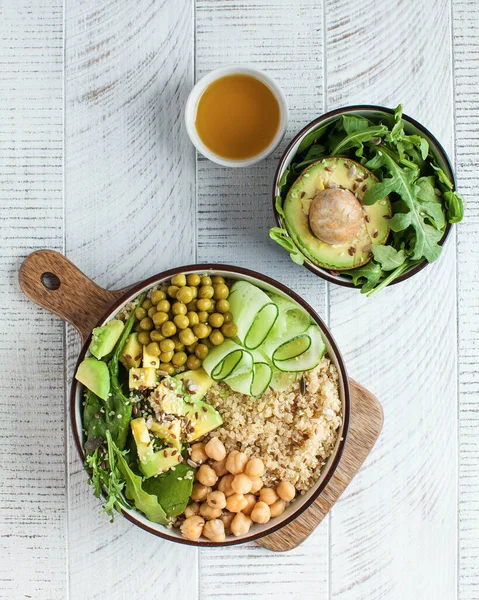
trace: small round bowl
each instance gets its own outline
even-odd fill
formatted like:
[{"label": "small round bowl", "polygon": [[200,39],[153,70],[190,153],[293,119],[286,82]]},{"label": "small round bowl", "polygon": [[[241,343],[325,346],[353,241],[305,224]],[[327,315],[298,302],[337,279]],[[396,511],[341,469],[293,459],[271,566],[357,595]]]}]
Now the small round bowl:
[{"label": "small round bowl", "polygon": [[[286,130],[288,117],[287,101],[281,89],[274,79],[264,72],[248,66],[234,65],[219,68],[210,72],[198,81],[189,94],[185,109],[185,119],[186,129],[191,141],[199,152],[210,160],[223,166],[232,167],[245,167],[255,164],[270,155],[277,147],[284,136]],[[261,152],[247,159],[235,160],[227,159],[212,152],[202,141],[197,132],[195,123],[199,99],[209,85],[221,77],[238,74],[243,75],[248,75],[257,79],[267,86],[275,97],[279,105],[280,113],[280,122],[275,136],[270,144]]]},{"label": "small round bowl", "polygon": [[[372,105],[355,105],[336,109],[325,114],[310,123],[295,136],[284,151],[275,174],[273,188],[273,208],[276,221],[279,227],[284,227],[281,215],[277,212],[275,199],[279,192],[278,185],[284,172],[292,161],[302,140],[308,133],[322,125],[331,121],[344,114],[355,113],[375,121],[379,119],[390,124],[394,122],[394,111],[388,108]],[[456,183],[452,165],[443,147],[431,132],[421,124],[407,115],[403,115],[403,120],[405,124],[405,132],[409,134],[419,134],[429,142],[430,150],[440,167],[446,174],[456,188]],[[351,279],[337,272],[320,267],[312,263],[305,256],[304,266],[318,276],[325,280],[342,286],[360,290],[360,288],[352,283]],[[390,285],[394,285],[406,280],[424,269],[429,263],[425,260],[393,281]],[[451,224],[448,223],[443,236],[439,243],[442,247],[451,231]]]},{"label": "small round bowl", "polygon": [[[161,285],[177,273],[204,273],[210,275],[218,275],[234,280],[245,280],[263,289],[280,295],[298,304],[309,313],[312,319],[320,328],[328,356],[338,371],[339,394],[342,406],[342,424],[339,429],[334,449],[323,468],[317,481],[304,495],[299,495],[287,508],[284,513],[265,524],[254,524],[248,533],[238,537],[230,536],[222,543],[215,543],[205,539],[191,541],[184,538],[178,529],[170,529],[160,524],[151,522],[140,512],[135,509],[122,508],[123,515],[135,525],[155,535],[174,542],[195,546],[228,546],[256,540],[274,532],[292,521],[307,509],[319,496],[326,486],[338,466],[348,434],[350,414],[350,387],[345,365],[335,341],[323,321],[310,305],[297,294],[282,284],[269,277],[247,269],[226,265],[199,264],[175,268],[156,275],[129,288],[108,310],[99,320],[96,326],[101,326],[111,319],[126,305],[154,285]],[[82,429],[82,404],[83,400],[80,384],[73,378],[70,395],[72,425],[76,446],[83,462],[85,460],[84,445],[84,433]],[[85,357],[91,340],[91,335],[84,344],[79,356],[75,370]]]}]

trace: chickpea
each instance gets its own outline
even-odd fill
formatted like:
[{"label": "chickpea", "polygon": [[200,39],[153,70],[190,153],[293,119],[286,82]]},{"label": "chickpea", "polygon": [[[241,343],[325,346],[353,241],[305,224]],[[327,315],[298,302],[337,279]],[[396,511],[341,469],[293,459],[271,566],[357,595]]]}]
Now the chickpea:
[{"label": "chickpea", "polygon": [[226,504],[226,497],[223,491],[215,490],[209,493],[206,500],[209,506],[213,508],[217,508],[221,509],[225,508]]},{"label": "chickpea", "polygon": [[236,474],[232,482],[231,486],[234,492],[240,494],[247,494],[251,491],[252,485],[251,479],[247,475],[243,474]]},{"label": "chickpea", "polygon": [[217,486],[218,490],[223,492],[227,498],[232,495],[234,494],[234,493],[231,487],[231,483],[234,477],[233,475],[229,474],[228,475],[224,475],[220,480]]},{"label": "chickpea", "polygon": [[285,481],[281,481],[276,488],[276,492],[279,497],[286,502],[289,502],[295,498],[296,492],[295,487],[289,482]]},{"label": "chickpea", "polygon": [[206,486],[212,486],[216,484],[218,477],[213,469],[208,465],[204,464],[200,466],[200,467],[196,473],[196,479],[201,483]]},{"label": "chickpea", "polygon": [[192,445],[191,450],[190,457],[193,462],[200,464],[206,461],[208,457],[205,451],[205,444],[201,442]]},{"label": "chickpea", "polygon": [[265,502],[259,501],[255,505],[251,513],[250,517],[253,522],[260,523],[266,523],[271,519],[270,510],[269,506]]},{"label": "chickpea", "polygon": [[197,502],[193,502],[186,507],[184,513],[185,517],[188,518],[192,516],[198,515],[200,506],[201,505]]},{"label": "chickpea", "polygon": [[265,467],[264,469],[264,464],[262,460],[258,458],[251,458],[248,462],[245,468],[245,473],[250,477],[261,477],[264,473]]},{"label": "chickpea", "polygon": [[[186,315],[187,311],[187,308],[185,304],[181,302],[176,302],[171,306],[171,311],[175,316],[180,315]],[[183,288],[181,289],[185,289],[187,288]]]},{"label": "chickpea", "polygon": [[189,286],[193,286],[197,287],[200,284],[201,280],[200,276],[197,274],[189,274],[186,278],[187,283]]},{"label": "chickpea", "polygon": [[243,507],[242,513],[248,516],[250,515],[257,501],[256,497],[252,494],[250,493],[245,496],[246,500],[247,499],[248,503],[244,509]]},{"label": "chickpea", "polygon": [[150,342],[150,335],[148,332],[142,331],[141,331],[138,336],[138,341],[143,345],[148,345]]},{"label": "chickpea", "polygon": [[243,472],[248,461],[248,457],[243,453],[235,450],[230,453],[227,458],[226,465],[227,470],[231,473],[235,475]]},{"label": "chickpea", "polygon": [[197,501],[202,501],[206,499],[207,495],[211,490],[212,489],[198,482],[194,482],[191,495],[191,499],[196,502]]},{"label": "chickpea", "polygon": [[268,505],[269,505],[273,504],[277,499],[278,501],[278,496],[276,492],[273,488],[264,488],[260,490],[259,498],[260,496],[260,501]]},{"label": "chickpea", "polygon": [[226,505],[226,509],[231,512],[237,513],[242,511],[248,505],[248,501],[243,494],[234,493],[227,498]]},{"label": "chickpea", "polygon": [[254,477],[256,478],[251,478],[252,484],[252,486],[251,493],[255,494],[260,491],[263,487],[264,484],[262,479],[259,477]]},{"label": "chickpea", "polygon": [[222,460],[218,461],[214,461],[211,465],[214,470],[215,470],[216,474],[220,477],[227,474],[228,472],[225,465],[226,465],[226,457]]},{"label": "chickpea", "polygon": [[214,519],[209,521],[204,525],[202,533],[206,537],[212,541],[220,543],[224,541],[226,537],[224,525],[223,521],[220,519]]},{"label": "chickpea", "polygon": [[275,517],[279,516],[284,512],[286,505],[285,501],[281,499],[279,499],[273,503],[270,507],[270,513],[272,518]]},{"label": "chickpea", "polygon": [[202,534],[205,523],[204,519],[201,517],[196,515],[188,518],[183,522],[180,528],[182,535],[188,539],[193,540],[197,540]]},{"label": "chickpea", "polygon": [[155,326],[156,327],[161,327],[164,323],[168,321],[169,318],[167,313],[166,312],[158,311],[153,315],[152,319]]},{"label": "chickpea", "polygon": [[252,520],[246,515],[241,512],[236,514],[231,523],[230,527],[231,531],[236,537],[247,534],[250,529],[252,524]]},{"label": "chickpea", "polygon": [[205,502],[200,505],[199,513],[204,519],[209,520],[216,519],[220,517],[222,513],[221,509],[215,507],[211,507],[208,503]]},{"label": "chickpea", "polygon": [[205,451],[208,457],[216,461],[222,461],[226,456],[226,450],[224,445],[222,441],[217,437],[212,437],[205,446]]},{"label": "chickpea", "polygon": [[186,276],[182,273],[178,273],[171,278],[171,285],[181,287],[186,285]]},{"label": "chickpea", "polygon": [[227,511],[223,511],[223,515],[219,518],[223,521],[225,529],[230,529],[231,523],[236,513],[232,513]]},{"label": "chickpea", "polygon": [[157,305],[160,301],[165,299],[166,297],[166,293],[160,290],[156,290],[152,293],[151,297],[151,301],[153,305]]}]

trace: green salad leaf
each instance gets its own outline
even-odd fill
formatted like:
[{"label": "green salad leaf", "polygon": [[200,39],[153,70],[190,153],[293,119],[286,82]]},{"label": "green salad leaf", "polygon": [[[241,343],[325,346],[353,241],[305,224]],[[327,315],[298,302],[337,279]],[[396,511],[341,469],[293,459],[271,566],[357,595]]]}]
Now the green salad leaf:
[{"label": "green salad leaf", "polygon": [[[311,163],[332,156],[342,156],[358,161],[373,173],[380,180],[378,184],[368,189],[363,198],[363,203],[371,205],[389,195],[393,210],[393,218],[389,221],[391,233],[385,246],[372,248],[373,258],[366,265],[340,273],[351,278],[354,285],[361,286],[363,292],[370,295],[385,287],[410,269],[424,261],[432,262],[437,259],[441,252],[440,242],[444,235],[448,223],[458,223],[464,217],[464,203],[461,195],[453,189],[453,185],[430,151],[428,140],[418,133],[406,134],[403,116],[403,108],[401,104],[394,110],[394,117],[368,119],[357,113],[346,114],[320,126],[306,135],[300,143],[296,154],[281,178],[276,205],[277,212],[284,221],[283,203],[292,184]],[[289,252],[292,260],[301,265],[305,258],[289,236],[286,228],[273,227],[270,232],[270,237]]]},{"label": "green salad leaf", "polygon": [[158,476],[147,479],[143,482],[142,486],[145,491],[151,495],[155,496],[168,517],[173,517],[182,513],[186,507],[192,491],[195,469],[184,463],[181,464]]}]

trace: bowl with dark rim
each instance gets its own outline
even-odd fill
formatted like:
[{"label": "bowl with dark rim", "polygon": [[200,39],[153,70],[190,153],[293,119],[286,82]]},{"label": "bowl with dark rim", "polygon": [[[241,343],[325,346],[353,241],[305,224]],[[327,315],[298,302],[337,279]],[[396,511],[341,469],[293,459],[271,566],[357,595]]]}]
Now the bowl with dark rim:
[{"label": "bowl with dark rim", "polygon": [[[280,159],[274,178],[272,194],[273,209],[277,225],[282,228],[286,228],[282,218],[276,208],[276,198],[279,194],[279,183],[283,174],[295,156],[302,140],[307,134],[324,124],[331,122],[344,114],[354,113],[376,121],[380,119],[389,124],[394,123],[394,110],[385,107],[373,105],[354,105],[336,109],[326,113],[308,124],[300,132],[295,135],[284,151]],[[440,167],[445,173],[456,188],[455,177],[451,162],[444,148],[433,134],[424,126],[413,118],[403,114],[403,120],[405,124],[405,133],[410,134],[417,134],[425,138],[429,143],[430,150]],[[313,263],[304,257],[304,266],[313,273],[325,280],[342,286],[360,290],[361,288],[353,284],[350,278],[336,271],[321,267]],[[390,285],[396,284],[406,280],[424,269],[429,263],[425,260],[394,280]],[[447,222],[445,232],[438,245],[443,246],[451,231],[451,224]]]},{"label": "bowl with dark rim", "polygon": [[[293,501],[281,516],[274,518],[266,524],[254,524],[248,534],[236,538],[231,536],[221,543],[216,543],[203,539],[194,542],[183,538],[178,529],[171,529],[150,521],[141,513],[134,509],[122,509],[123,515],[134,524],[155,535],[174,542],[197,546],[227,546],[256,540],[274,532],[291,522],[310,507],[324,489],[338,466],[347,437],[350,417],[350,388],[344,360],[336,343],[325,324],[316,312],[304,299],[284,285],[268,276],[243,268],[219,264],[202,264],[182,266],[162,272],[123,290],[111,291],[99,287],[64,257],[57,252],[47,250],[34,252],[27,258],[20,269],[19,278],[22,289],[31,300],[73,324],[81,334],[83,344],[74,371],[87,354],[91,339],[92,329],[103,325],[117,315],[119,311],[140,294],[156,285],[160,285],[178,273],[198,273],[222,276],[231,280],[246,280],[267,291],[272,291],[299,304],[320,328],[329,358],[337,368],[339,379],[339,390],[342,407],[342,424],[339,430],[334,450],[325,465],[318,480],[310,490]],[[83,463],[85,459],[84,434],[82,428],[82,388],[74,378],[70,390],[70,406],[72,427],[76,446]],[[55,285],[49,286],[48,281],[53,278]]]}]

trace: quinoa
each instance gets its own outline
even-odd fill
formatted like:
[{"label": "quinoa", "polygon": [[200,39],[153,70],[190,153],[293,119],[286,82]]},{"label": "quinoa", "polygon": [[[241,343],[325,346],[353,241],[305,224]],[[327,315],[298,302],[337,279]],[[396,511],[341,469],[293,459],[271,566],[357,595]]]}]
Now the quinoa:
[{"label": "quinoa", "polygon": [[[210,389],[205,399],[219,411],[224,423],[211,434],[222,440],[228,452],[237,449],[250,457],[255,456],[262,459],[266,468],[263,480],[266,486],[272,486],[283,480],[291,482],[297,490],[303,493],[312,487],[319,477],[321,470],[334,449],[342,419],[337,370],[328,358],[323,358],[318,367],[299,376],[295,382],[285,390],[278,392],[270,388],[259,398],[233,392],[225,383],[219,382]],[[301,394],[301,376],[306,382],[305,393]]]}]

